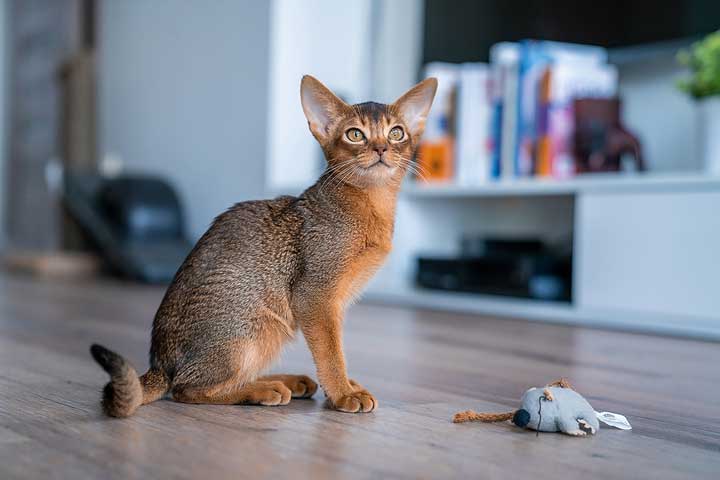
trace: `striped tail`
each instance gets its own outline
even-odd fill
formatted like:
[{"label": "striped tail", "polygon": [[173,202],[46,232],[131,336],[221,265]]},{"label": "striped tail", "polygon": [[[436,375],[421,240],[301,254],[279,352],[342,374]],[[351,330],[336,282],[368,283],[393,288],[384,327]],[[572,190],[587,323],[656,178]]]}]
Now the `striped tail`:
[{"label": "striped tail", "polygon": [[95,360],[110,376],[110,382],[106,384],[103,390],[102,405],[104,411],[108,416],[117,417],[127,417],[133,414],[139,406],[152,402],[161,398],[169,390],[169,382],[166,376],[160,371],[151,369],[140,378],[135,369],[120,355],[98,344],[93,344],[90,349],[91,354]]}]

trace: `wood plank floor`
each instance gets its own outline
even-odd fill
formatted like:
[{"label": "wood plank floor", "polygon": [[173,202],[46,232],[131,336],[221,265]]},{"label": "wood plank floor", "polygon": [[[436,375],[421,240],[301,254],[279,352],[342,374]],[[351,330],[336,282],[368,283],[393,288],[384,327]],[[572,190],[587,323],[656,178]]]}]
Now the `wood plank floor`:
[{"label": "wood plank floor", "polygon": [[[323,410],[321,393],[313,400],[295,400],[283,407],[213,406],[179,404],[166,400],[141,408],[136,416],[122,420],[104,418],[99,409],[99,390],[108,379],[88,355],[88,344],[98,341],[122,353],[141,370],[147,365],[146,354],[152,317],[163,289],[108,282],[84,283],[36,281],[21,277],[0,276],[0,478],[373,478],[521,478],[525,479],[592,478],[720,478],[720,344],[552,325],[364,305],[351,308],[346,324],[346,344],[350,373],[378,397],[381,407],[373,414],[355,415]],[[605,428],[592,438],[573,438],[558,434],[535,435],[508,424],[452,424],[449,419],[456,410],[503,411],[515,408],[526,387],[541,385],[566,375],[597,409],[627,414],[635,429],[628,432]],[[305,343],[300,337],[275,371],[315,374]]]}]

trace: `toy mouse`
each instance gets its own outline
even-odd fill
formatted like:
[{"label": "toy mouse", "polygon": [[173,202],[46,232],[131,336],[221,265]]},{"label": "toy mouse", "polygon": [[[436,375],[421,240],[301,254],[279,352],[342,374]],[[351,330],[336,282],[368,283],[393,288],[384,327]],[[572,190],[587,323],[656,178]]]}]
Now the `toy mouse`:
[{"label": "toy mouse", "polygon": [[453,417],[453,422],[458,423],[471,421],[490,422],[497,422],[511,420],[517,426],[543,432],[555,432],[559,431],[574,436],[583,436],[596,433],[599,427],[598,419],[594,410],[591,406],[582,396],[572,389],[569,383],[565,378],[548,385],[544,388],[531,388],[523,395],[521,408],[513,412],[501,413],[477,413],[471,410],[458,413]]}]

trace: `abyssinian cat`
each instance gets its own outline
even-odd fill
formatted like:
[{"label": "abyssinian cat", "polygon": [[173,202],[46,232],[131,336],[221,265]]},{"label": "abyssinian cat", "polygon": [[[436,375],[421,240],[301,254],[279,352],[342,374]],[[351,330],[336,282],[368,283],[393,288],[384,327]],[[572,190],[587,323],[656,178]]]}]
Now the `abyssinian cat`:
[{"label": "abyssinian cat", "polygon": [[346,412],[369,412],[377,408],[377,400],[360,384],[348,378],[342,346],[342,326],[344,309],[381,264],[391,248],[396,200],[401,180],[410,167],[437,87],[435,78],[422,81],[390,105],[369,102],[348,106],[313,76],[304,76],[301,83],[301,103],[311,131],[323,149],[328,166],[318,181],[298,197],[283,196],[273,200],[240,202],[218,217],[192,250],[166,292],[153,323],[149,371],[140,377],[131,365],[119,355],[97,344],[91,347],[92,355],[112,379],[104,388],[102,403],[105,413],[115,417],[128,417],[141,405],[152,402],[170,393],[175,401],[194,403],[284,405],[293,397],[311,397],[318,385],[305,375],[262,375],[300,329],[311,351],[329,407]]}]

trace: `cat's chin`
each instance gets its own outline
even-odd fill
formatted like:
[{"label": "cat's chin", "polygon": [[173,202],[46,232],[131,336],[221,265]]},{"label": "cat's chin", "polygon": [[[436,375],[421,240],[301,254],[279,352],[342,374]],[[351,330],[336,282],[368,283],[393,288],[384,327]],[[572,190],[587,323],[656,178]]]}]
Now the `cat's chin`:
[{"label": "cat's chin", "polygon": [[388,185],[394,182],[395,177],[397,176],[399,167],[386,164],[382,162],[377,162],[369,167],[359,167],[356,171],[352,182],[359,187],[374,187]]}]

